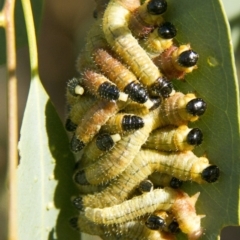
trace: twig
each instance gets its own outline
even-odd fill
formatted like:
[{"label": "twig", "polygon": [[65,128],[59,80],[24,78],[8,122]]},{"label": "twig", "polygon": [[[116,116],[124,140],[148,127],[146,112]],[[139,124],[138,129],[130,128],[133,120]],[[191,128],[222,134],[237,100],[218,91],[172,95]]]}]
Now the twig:
[{"label": "twig", "polygon": [[9,212],[8,235],[8,240],[17,240],[17,235],[16,212],[16,170],[18,162],[18,153],[17,149],[18,139],[18,117],[17,94],[17,89],[16,66],[16,58],[15,33],[14,18],[15,0],[5,0],[4,6],[2,11],[0,15],[0,22],[1,26],[5,28],[6,34],[7,67],[8,77],[8,169],[9,191]]}]

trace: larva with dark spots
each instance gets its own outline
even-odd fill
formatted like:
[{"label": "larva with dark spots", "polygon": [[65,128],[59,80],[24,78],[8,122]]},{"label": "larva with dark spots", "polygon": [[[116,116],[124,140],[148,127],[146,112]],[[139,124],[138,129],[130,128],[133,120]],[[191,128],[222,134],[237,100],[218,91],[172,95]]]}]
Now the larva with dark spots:
[{"label": "larva with dark spots", "polygon": [[120,92],[117,86],[110,81],[104,76],[101,74],[94,71],[87,69],[89,70],[85,70],[80,79],[80,83],[92,94],[99,98],[110,100],[119,100],[126,101],[127,99],[127,94]]},{"label": "larva with dark spots", "polygon": [[104,224],[109,225],[115,223],[115,224],[122,223],[135,219],[158,210],[171,210],[179,225],[180,230],[187,234],[190,240],[197,239],[201,236],[202,233],[201,220],[204,216],[196,214],[195,205],[199,195],[199,193],[195,195],[190,198],[187,194],[179,190],[175,191],[169,188],[162,189],[156,189],[152,191],[133,198],[122,203],[111,207],[101,209],[97,208],[85,208],[85,215],[89,220],[99,224]]},{"label": "larva with dark spots", "polygon": [[163,23],[151,33],[149,35],[147,39],[144,39],[140,41],[140,45],[144,48],[148,55],[152,58],[156,57],[164,51],[169,48],[173,45],[173,39],[176,35],[177,32],[175,27],[172,23],[168,22],[165,22]]},{"label": "larva with dark spots", "polygon": [[169,188],[163,189],[156,189],[148,193],[145,193],[141,195],[125,201],[120,204],[100,209],[101,208],[93,208],[87,207],[84,212],[86,217],[90,220],[98,224],[107,224],[105,225],[123,223],[137,218],[145,215],[146,214],[151,213],[157,210],[169,210],[174,202],[177,195],[175,191]]},{"label": "larva with dark spots", "polygon": [[148,179],[153,183],[155,187],[170,187],[176,189],[180,188],[182,185],[183,181],[176,178],[168,174],[163,173],[159,172],[153,172],[152,174],[148,176]]},{"label": "larva with dark spots", "polygon": [[[176,93],[173,97],[167,98],[159,108],[152,111],[147,115],[142,117],[145,124],[143,128],[136,131],[130,136],[125,136],[116,144],[115,148],[107,153],[95,163],[84,169],[80,171],[75,173],[74,179],[77,184],[97,184],[108,181],[113,178],[117,176],[126,169],[126,167],[130,165],[135,156],[138,152],[147,139],[151,131],[157,128],[165,126],[171,124],[183,124],[189,121],[194,121],[198,119],[198,113],[202,114],[202,105],[196,107],[191,102],[197,100],[193,94],[189,94],[185,95],[181,93]],[[86,125],[88,120],[93,114],[93,117],[95,112],[90,114],[89,118],[85,118]],[[82,131],[86,133],[86,128],[82,127]],[[97,128],[93,125],[94,129]]]},{"label": "larva with dark spots", "polygon": [[167,9],[167,2],[164,0],[158,0],[157,4],[155,0],[147,0],[132,13],[129,18],[129,28],[130,28],[133,35],[139,38],[147,37],[149,33],[153,31],[154,27],[158,25],[163,22],[163,17],[160,15],[163,14]]},{"label": "larva with dark spots", "polygon": [[86,112],[83,118],[81,118],[80,122],[77,127],[74,135],[71,141],[71,147],[72,151],[76,152],[81,150],[88,142],[92,140],[93,137],[97,134],[103,124],[104,125],[107,121],[108,119],[119,111],[119,107],[117,103],[115,102],[111,102],[104,100],[100,100],[102,101],[97,102],[89,109]]},{"label": "larva with dark spots", "polygon": [[170,234],[160,231],[155,231],[151,230],[144,225],[141,219],[137,221],[129,221],[125,223],[121,224],[117,224],[106,226],[107,225],[98,224],[94,223],[86,218],[83,213],[80,213],[79,217],[75,217],[70,220],[70,225],[75,229],[87,233],[91,235],[96,235],[100,236],[104,240],[146,240],[174,240],[176,239],[174,235]]},{"label": "larva with dark spots", "polygon": [[107,132],[112,134],[117,133],[121,133],[125,131],[130,131],[137,130],[143,127],[144,126],[144,122],[142,118],[138,116],[131,114],[119,113],[111,117],[101,129],[103,132]]},{"label": "larva with dark spots", "polygon": [[129,96],[132,100],[142,104],[145,104],[147,108],[153,107],[152,106],[152,104],[148,96],[147,90],[146,88],[142,86],[133,73],[118,60],[111,55],[108,50],[98,49],[94,52],[94,59],[95,61],[98,65],[103,73],[113,82],[117,85],[119,89],[129,95]]},{"label": "larva with dark spots", "polygon": [[[214,182],[218,180],[219,174],[219,169],[217,166],[209,164],[208,159],[201,157],[199,158],[190,151],[187,152],[173,153],[160,152],[152,150],[141,150],[136,156],[131,164],[118,178],[114,179],[106,189],[99,193],[80,197],[82,202],[81,209],[83,209],[88,206],[93,208],[96,207],[102,208],[112,206],[120,203],[129,198],[142,181],[156,171],[167,174],[178,179],[177,184],[179,180],[184,181],[190,180],[199,183]],[[172,185],[176,187],[176,183],[173,179]]]},{"label": "larva with dark spots", "polygon": [[178,47],[172,45],[172,46],[165,51],[157,57],[156,56],[153,60],[157,67],[158,66],[162,73],[169,79],[183,79],[186,73],[190,73],[191,72],[195,69],[197,68],[197,63],[199,56],[196,52],[191,49],[190,45],[182,45]]},{"label": "larva with dark spots", "polygon": [[125,63],[126,63],[144,85],[149,86],[155,82],[159,77],[163,77],[159,70],[138,43],[138,41],[132,36],[131,32],[127,26],[127,20],[130,15],[130,11],[122,6],[127,0],[122,1],[121,4],[116,0],[112,0],[108,5],[106,10],[104,14],[103,23],[103,29],[106,39],[116,53],[120,55]]},{"label": "larva with dark spots", "polygon": [[122,137],[118,134],[111,135],[106,133],[101,133],[103,134],[99,134],[93,138],[93,139],[84,149],[83,155],[82,155],[80,160],[79,161],[79,167],[83,168],[97,161],[99,157],[100,157],[108,151],[110,151],[114,146],[121,138]]},{"label": "larva with dark spots", "polygon": [[197,146],[202,143],[203,137],[203,135],[200,129],[196,128],[190,129],[185,125],[182,125],[177,128],[172,126],[170,126],[154,130],[150,135],[143,147],[146,148],[154,149],[162,151],[182,151],[193,150],[195,146]]}]

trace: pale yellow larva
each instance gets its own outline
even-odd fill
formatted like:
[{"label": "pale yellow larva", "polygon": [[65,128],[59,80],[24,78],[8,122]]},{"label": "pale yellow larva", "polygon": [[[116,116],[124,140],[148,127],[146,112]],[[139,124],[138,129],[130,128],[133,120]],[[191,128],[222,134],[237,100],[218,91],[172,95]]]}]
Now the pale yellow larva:
[{"label": "pale yellow larva", "polygon": [[143,147],[146,148],[154,149],[162,151],[182,151],[193,150],[195,146],[196,146],[202,143],[202,140],[203,136],[201,130],[197,128],[189,129],[186,125],[182,125],[177,128],[173,126],[169,126],[164,128],[157,129],[152,132]]},{"label": "pale yellow larva", "polygon": [[175,191],[169,188],[165,188],[163,189],[156,189],[148,193],[145,193],[139,196],[135,197],[120,204],[105,208],[102,209],[98,208],[91,208],[87,207],[85,210],[85,216],[90,220],[96,223],[109,225],[110,224],[117,224],[126,222],[135,219],[148,213],[151,213],[157,210],[169,210],[174,202],[177,194]]},{"label": "pale yellow larva", "polygon": [[[108,5],[106,10],[104,14],[103,23],[103,29],[106,39],[116,53],[120,55],[126,64],[127,64],[142,83],[148,86],[152,84],[160,77],[162,77],[162,75],[158,69],[153,63],[144,50],[140,46],[137,41],[132,35],[127,25],[128,19],[130,15],[130,11],[124,7],[120,2],[116,0],[112,0]],[[121,1],[126,2],[127,0]]]}]

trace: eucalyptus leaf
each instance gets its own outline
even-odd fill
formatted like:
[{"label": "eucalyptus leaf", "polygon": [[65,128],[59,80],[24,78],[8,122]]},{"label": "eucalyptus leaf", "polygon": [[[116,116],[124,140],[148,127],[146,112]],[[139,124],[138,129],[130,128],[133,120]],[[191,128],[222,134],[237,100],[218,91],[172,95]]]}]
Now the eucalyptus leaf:
[{"label": "eucalyptus leaf", "polygon": [[18,194],[17,205],[18,240],[30,240],[34,239],[41,240],[53,240],[79,239],[79,233],[71,229],[68,222],[69,218],[77,214],[71,204],[70,199],[72,195],[76,194],[74,185],[72,181],[72,175],[75,162],[73,156],[69,150],[69,143],[63,126],[38,78],[36,76],[31,82],[30,90],[21,130],[21,136],[19,145],[20,157],[20,161],[17,173],[17,196]]},{"label": "eucalyptus leaf", "polygon": [[202,185],[191,183],[185,185],[185,190],[191,194],[201,191],[201,194],[196,206],[199,214],[206,214],[206,216],[202,221],[202,225],[204,229],[204,234],[201,240],[216,240],[221,231],[222,227],[229,225],[239,225],[239,184],[240,162],[239,109],[239,91],[234,62],[228,22],[222,7],[221,1],[211,0],[206,1],[198,0],[186,0],[180,1],[169,0],[168,3],[169,8],[164,18],[175,24],[178,30],[177,39],[180,44],[190,43],[192,48],[199,53],[198,69],[186,76],[185,82],[175,81],[174,83],[177,88],[185,93],[190,92],[195,92],[197,96],[202,98],[208,103],[208,108],[205,114],[197,122],[192,125],[202,129],[204,136],[204,142],[196,151],[196,155],[206,155],[212,164],[218,165],[221,171],[221,176],[217,183]]}]

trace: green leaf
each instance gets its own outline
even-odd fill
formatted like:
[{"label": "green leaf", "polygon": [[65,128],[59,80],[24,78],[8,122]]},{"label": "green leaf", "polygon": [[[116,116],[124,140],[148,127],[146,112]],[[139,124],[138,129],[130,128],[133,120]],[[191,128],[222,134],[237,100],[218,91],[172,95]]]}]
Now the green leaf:
[{"label": "green leaf", "polygon": [[17,173],[18,180],[17,191],[18,198],[17,201],[18,240],[30,240],[34,239],[41,240],[51,240],[56,239],[61,240],[72,239],[70,240],[79,239],[79,233],[71,229],[68,223],[69,218],[77,214],[71,204],[70,197],[76,194],[74,185],[72,179],[72,175],[75,162],[73,156],[69,150],[69,146],[68,139],[64,130],[63,126],[38,78],[37,76],[32,80],[21,131],[21,136],[19,145],[20,155],[20,162]]},{"label": "green leaf", "polygon": [[239,95],[238,84],[234,64],[229,27],[220,1],[212,0],[205,1],[199,0],[186,0],[178,1],[168,0],[168,10],[164,18],[176,25],[178,30],[177,39],[180,44],[190,43],[193,49],[200,54],[200,58],[198,64],[198,69],[186,76],[186,82],[175,81],[174,83],[177,88],[184,92],[195,92],[198,96],[203,98],[208,104],[208,108],[205,114],[193,125],[202,129],[204,136],[204,142],[196,151],[197,155],[201,155],[206,154],[212,164],[218,165],[221,171],[221,175],[218,183],[199,185],[192,183],[186,184],[185,189],[190,194],[200,191],[201,195],[197,203],[197,210],[199,214],[206,214],[206,218],[202,219],[202,225],[205,233],[201,239],[204,240],[215,240],[223,227],[229,225],[239,225],[239,183],[240,161],[239,110]]}]

